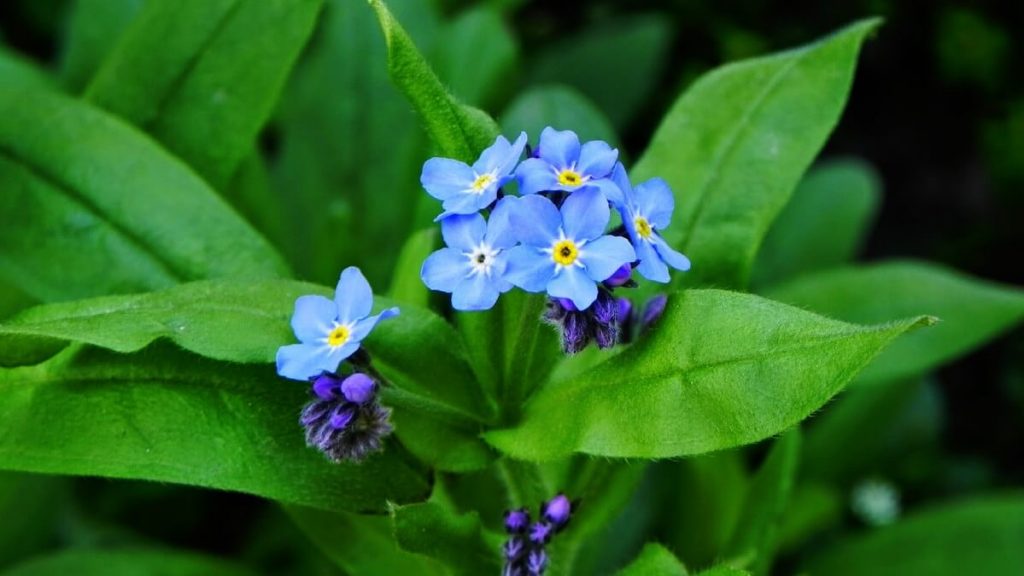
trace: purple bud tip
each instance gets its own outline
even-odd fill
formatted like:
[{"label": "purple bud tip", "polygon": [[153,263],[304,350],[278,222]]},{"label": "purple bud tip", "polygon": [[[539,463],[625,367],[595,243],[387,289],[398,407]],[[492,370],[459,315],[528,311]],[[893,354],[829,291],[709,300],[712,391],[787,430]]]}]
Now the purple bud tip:
[{"label": "purple bud tip", "polygon": [[565,298],[557,298],[558,304],[567,311],[574,312],[578,311],[578,309],[575,305],[571,299]]},{"label": "purple bud tip", "polygon": [[608,278],[604,280],[604,284],[610,287],[617,287],[626,284],[630,279],[632,275],[632,268],[631,264],[625,264],[620,267]]},{"label": "purple bud tip", "polygon": [[507,561],[513,562],[521,556],[525,550],[525,543],[520,537],[513,537],[505,543],[503,547],[503,553]]},{"label": "purple bud tip", "polygon": [[527,559],[527,568],[530,575],[542,575],[546,568],[548,560],[546,553],[543,549],[533,549],[530,553]]},{"label": "purple bud tip", "polygon": [[544,519],[558,527],[560,527],[567,523],[572,511],[572,505],[569,499],[563,494],[559,494],[544,504],[542,514]]},{"label": "purple bud tip", "polygon": [[632,302],[627,298],[616,298],[617,316],[620,322],[627,322],[631,316],[632,310]]},{"label": "purple bud tip", "polygon": [[505,528],[510,533],[519,533],[524,532],[530,522],[530,517],[529,512],[524,508],[508,511],[505,514]]},{"label": "purple bud tip", "polygon": [[645,308],[642,320],[643,327],[647,328],[659,319],[664,312],[667,302],[667,295],[657,295],[648,301]]},{"label": "purple bud tip", "polygon": [[361,373],[355,373],[345,379],[341,384],[341,391],[347,401],[359,404],[363,404],[369,401],[373,398],[376,391],[376,384],[372,378],[365,374]]},{"label": "purple bud tip", "polygon": [[554,527],[546,522],[536,522],[530,526],[529,538],[531,542],[538,544],[546,543],[550,538],[553,531],[554,531]]},{"label": "purple bud tip", "polygon": [[320,398],[324,400],[331,400],[335,398],[341,380],[334,375],[329,373],[323,373],[314,380],[313,385],[313,392]]},{"label": "purple bud tip", "polygon": [[356,411],[354,407],[350,405],[340,405],[331,415],[329,421],[331,427],[335,429],[341,429],[346,427],[353,419],[355,417]]}]

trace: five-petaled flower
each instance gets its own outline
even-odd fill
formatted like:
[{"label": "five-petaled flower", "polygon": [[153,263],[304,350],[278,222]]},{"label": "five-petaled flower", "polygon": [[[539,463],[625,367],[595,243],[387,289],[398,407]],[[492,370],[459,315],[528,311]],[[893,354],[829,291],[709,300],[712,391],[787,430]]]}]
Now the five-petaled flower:
[{"label": "five-petaled flower", "polygon": [[506,268],[506,250],[516,244],[509,220],[512,199],[503,199],[497,203],[487,222],[481,214],[450,216],[441,221],[442,234],[448,247],[439,250],[430,255],[421,267],[421,278],[430,289],[452,293],[452,306],[458,310],[485,310],[491,308],[498,299],[499,294],[511,289],[512,284],[503,278]]},{"label": "five-petaled flower", "polygon": [[493,144],[482,152],[478,160],[471,166],[457,160],[445,158],[431,158],[424,165],[421,176],[421,183],[430,195],[442,201],[443,213],[437,217],[435,222],[454,214],[473,214],[493,203],[496,199],[498,189],[510,180],[527,141],[527,136],[524,131],[513,144],[500,135]]},{"label": "five-petaled flower", "polygon": [[520,184],[520,193],[526,195],[546,191],[560,191],[571,192],[585,188],[596,187],[605,191],[612,185],[608,177],[618,157],[618,152],[603,141],[589,141],[581,146],[578,136],[572,131],[559,131],[547,126],[542,132],[536,157],[527,159],[521,163],[516,171],[516,176]]},{"label": "five-petaled flower", "polygon": [[597,298],[597,283],[609,278],[624,264],[635,260],[636,256],[633,248],[625,238],[603,235],[611,214],[607,202],[601,190],[590,188],[573,193],[564,202],[560,210],[548,199],[539,195],[532,195],[514,201],[511,219],[514,233],[522,244],[508,251],[508,262],[505,277],[511,283],[529,292],[546,292],[552,297],[569,299],[580,310],[586,310]]},{"label": "five-petaled flower", "polygon": [[607,197],[618,210],[627,232],[635,249],[638,260],[637,271],[648,280],[664,283],[670,281],[668,266],[684,271],[690,269],[690,261],[686,256],[671,248],[656,231],[669,226],[674,208],[674,198],[670,188],[665,181],[659,178],[653,178],[633,188],[622,164],[617,163],[612,173],[612,179],[618,194],[614,192]]},{"label": "five-petaled flower", "polygon": [[353,354],[378,322],[398,314],[398,308],[387,309],[374,316],[370,316],[373,303],[373,294],[367,281],[358,268],[349,266],[341,274],[333,300],[317,295],[300,296],[295,303],[295,310],[291,320],[291,326],[300,343],[279,348],[276,359],[278,373],[282,376],[296,380],[308,380],[326,372],[335,372],[341,362]]}]

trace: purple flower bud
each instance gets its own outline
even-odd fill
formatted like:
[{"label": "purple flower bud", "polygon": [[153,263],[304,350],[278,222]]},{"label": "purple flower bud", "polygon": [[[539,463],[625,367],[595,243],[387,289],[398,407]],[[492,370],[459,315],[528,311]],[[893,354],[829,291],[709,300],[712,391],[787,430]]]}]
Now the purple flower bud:
[{"label": "purple flower bud", "polygon": [[355,373],[343,380],[340,387],[342,393],[349,402],[360,404],[364,404],[373,399],[376,391],[376,382],[366,374],[360,373]]},{"label": "purple flower bud", "polygon": [[605,285],[612,288],[622,286],[630,281],[632,273],[632,268],[631,264],[627,263],[618,268],[611,276],[604,281]]},{"label": "purple flower bud", "polygon": [[339,378],[333,374],[324,372],[313,381],[313,392],[320,398],[324,400],[331,400],[335,398],[341,382]]},{"label": "purple flower bud", "polygon": [[622,325],[623,324],[627,323],[631,316],[633,307],[631,301],[627,298],[617,298],[616,301],[617,313],[617,317]]},{"label": "purple flower bud", "polygon": [[652,298],[647,302],[642,319],[642,330],[646,330],[652,326],[663,314],[667,303],[667,296],[662,294]]},{"label": "purple flower bud", "polygon": [[562,341],[563,351],[568,354],[575,354],[583,350],[589,342],[588,325],[586,314],[576,312],[568,314],[563,320],[562,325]]},{"label": "purple flower bud", "polygon": [[552,524],[557,528],[563,527],[569,520],[572,510],[572,505],[569,499],[563,494],[558,494],[543,505],[542,516],[544,519]]},{"label": "purple flower bud", "polygon": [[556,298],[557,303],[564,309],[570,312],[575,312],[579,311],[571,299],[565,298]]},{"label": "purple flower bud", "polygon": [[527,569],[530,576],[539,576],[544,573],[548,562],[547,554],[541,547],[530,551],[527,561]]},{"label": "purple flower bud", "polygon": [[549,523],[541,521],[535,523],[530,526],[530,530],[529,537],[530,541],[536,544],[544,544],[549,540],[555,528]]},{"label": "purple flower bud", "polygon": [[601,290],[591,309],[592,316],[597,323],[609,325],[617,323],[617,315],[618,308],[613,296],[608,292]]},{"label": "purple flower bud", "polygon": [[335,408],[329,419],[330,426],[337,430],[344,429],[352,420],[356,414],[356,408],[350,404],[342,404]]},{"label": "purple flower bud", "polygon": [[517,510],[510,510],[505,513],[505,528],[507,532],[514,534],[521,533],[525,531],[530,522],[530,515],[526,508],[522,508]]},{"label": "purple flower bud", "polygon": [[514,536],[507,541],[506,541],[503,547],[503,553],[507,562],[512,563],[519,559],[526,550],[526,546],[525,542],[521,537]]}]

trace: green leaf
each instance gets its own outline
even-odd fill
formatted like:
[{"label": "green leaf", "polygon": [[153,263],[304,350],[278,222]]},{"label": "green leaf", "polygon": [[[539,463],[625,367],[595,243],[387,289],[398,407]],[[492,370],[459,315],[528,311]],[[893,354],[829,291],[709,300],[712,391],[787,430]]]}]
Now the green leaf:
[{"label": "green leaf", "polygon": [[655,574],[666,576],[686,576],[688,573],[684,565],[665,547],[656,543],[647,543],[638,557],[628,566],[617,572],[617,576],[645,576]]},{"label": "green leaf", "polygon": [[1020,574],[1024,571],[1024,497],[1020,493],[980,498],[976,500],[945,505],[921,512],[898,523],[840,543],[823,551],[806,565],[804,572],[812,576],[823,575],[834,576],[870,574],[876,576],[923,574],[934,576],[973,574]]},{"label": "green leaf", "polygon": [[116,292],[126,292],[166,287],[181,281],[210,277],[266,277],[287,274],[286,266],[273,248],[228,207],[199,177],[140,133],[115,118],[82,103],[45,91],[0,90],[0,153],[0,239],[5,249],[0,259],[0,275],[40,300],[63,300]]},{"label": "green leaf", "polygon": [[501,99],[516,88],[511,77],[516,63],[518,48],[515,38],[496,9],[482,6],[468,9],[447,25],[442,33],[445,41],[437,43],[436,52],[439,76],[445,80],[453,95],[476,106],[485,106]]},{"label": "green leaf", "polygon": [[313,29],[322,0],[210,0],[194,3],[147,2],[85,91],[86,99],[142,128],[184,160],[216,188],[225,186],[242,160],[253,148],[257,136],[271,113],[289,73]]},{"label": "green leaf", "polygon": [[405,94],[422,120],[431,139],[439,148],[443,156],[471,163],[484,148],[492,144],[499,132],[496,123],[482,111],[463,105],[448,93],[408,35],[381,0],[369,0],[370,4],[376,11],[388,50],[388,70],[395,85]]},{"label": "green leaf", "polygon": [[0,45],[0,86],[8,88],[20,87],[40,89],[52,89],[54,84],[53,79],[48,76],[46,72],[24,57]]},{"label": "green leaf", "polygon": [[71,574],[82,576],[136,576],[140,574],[158,574],[162,576],[206,576],[213,574],[228,576],[253,576],[257,573],[247,568],[216,557],[175,550],[140,548],[110,550],[88,549],[70,549],[28,561],[3,572],[3,576],[57,576]]},{"label": "green leaf", "polygon": [[438,227],[432,227],[416,232],[408,238],[399,255],[388,294],[391,299],[401,303],[406,303],[424,308],[429,306],[430,292],[419,275],[425,259],[435,250],[438,239]]},{"label": "green leaf", "polygon": [[764,235],[837,122],[846,101],[862,40],[880,24],[877,19],[860,21],[816,43],[794,50],[728,65],[704,75],[674,103],[631,175],[635,182],[662,176],[672,187],[676,196],[675,223],[662,232],[667,241],[685,252],[694,264],[691,273],[681,276],[688,285],[707,284],[730,288],[744,287]]},{"label": "green leaf", "polygon": [[841,269],[806,277],[770,290],[767,294],[772,298],[804,307],[819,313],[850,322],[870,323],[917,314],[930,314],[940,318],[941,322],[932,329],[901,338],[875,360],[859,377],[858,382],[877,384],[919,375],[966,353],[1017,324],[1024,318],[1024,291],[973,278],[933,264],[905,261]]},{"label": "green leaf", "polygon": [[57,533],[70,503],[70,486],[66,478],[6,472],[0,472],[0,517],[18,520],[14,522],[0,522],[0,568],[8,566],[14,562],[39,553],[53,546],[57,539]]},{"label": "green leaf", "polygon": [[405,550],[437,560],[449,568],[450,574],[473,576],[500,573],[500,538],[486,533],[476,512],[460,515],[455,514],[446,506],[433,502],[395,507],[392,511],[394,529],[399,545]]},{"label": "green leaf", "polygon": [[725,549],[725,558],[749,558],[752,562],[742,567],[750,567],[753,574],[768,574],[776,547],[776,533],[786,511],[796,478],[801,442],[800,428],[796,427],[785,434],[776,441],[760,469],[754,477],[746,496],[743,508],[730,542]]},{"label": "green leaf", "polygon": [[131,356],[90,348],[74,347],[39,366],[0,370],[0,416],[5,432],[0,438],[0,469],[45,473],[151,480],[243,492],[285,502],[329,510],[383,511],[387,502],[409,502],[425,498],[430,488],[426,477],[396,443],[390,442],[385,451],[361,464],[334,464],[304,444],[303,432],[296,419],[308,393],[305,386],[280,380],[266,367],[244,367],[193,357],[166,345],[156,345]]},{"label": "green leaf", "polygon": [[62,83],[70,92],[76,93],[83,90],[107,57],[117,45],[123,33],[140,11],[145,0],[76,0],[72,5],[68,19],[66,35],[60,60],[59,73]]},{"label": "green leaf", "polygon": [[392,529],[392,521],[389,517],[358,515],[341,512],[331,512],[296,506],[284,506],[286,513],[326,556],[347,573],[363,576],[392,576],[405,574],[421,576],[442,576],[448,572],[425,557],[407,552],[399,548]]},{"label": "green leaf", "polygon": [[604,140],[614,147],[619,146],[618,137],[610,122],[598,108],[586,97],[572,88],[558,85],[535,86],[521,93],[509,106],[501,117],[501,126],[506,133],[513,134],[525,130],[536,143],[542,130],[548,126],[554,126],[575,131],[582,141],[595,140]]},{"label": "green leaf", "polygon": [[874,219],[881,196],[881,185],[878,174],[866,163],[853,159],[826,161],[812,169],[797,188],[789,202],[773,223],[757,256],[752,275],[754,286],[763,287],[805,274],[846,264],[854,259]]},{"label": "green leaf", "polygon": [[[573,36],[565,36],[535,57],[535,65],[530,74],[530,84],[558,82],[573,86],[595,102],[619,129],[625,129],[647,101],[656,86],[671,46],[672,28],[669,20],[662,15],[643,15],[622,17],[618,15],[601,25],[584,27],[582,32]],[[561,127],[576,130],[571,124]]]},{"label": "green leaf", "polygon": [[751,576],[750,572],[725,565],[721,565],[710,568],[699,573],[697,576]]},{"label": "green leaf", "polygon": [[783,553],[797,549],[807,540],[824,532],[829,528],[840,523],[843,517],[845,501],[840,491],[831,486],[815,483],[808,483],[797,486],[779,526],[777,542],[779,552]]},{"label": "green leaf", "polygon": [[853,326],[749,295],[713,290],[693,290],[674,294],[653,334],[619,355],[575,378],[543,387],[527,404],[522,422],[514,428],[486,433],[486,439],[505,453],[517,458],[543,460],[578,452],[615,457],[659,458],[699,454],[755,442],[783,431],[822,406],[895,337],[930,320],[924,317],[877,326]]}]

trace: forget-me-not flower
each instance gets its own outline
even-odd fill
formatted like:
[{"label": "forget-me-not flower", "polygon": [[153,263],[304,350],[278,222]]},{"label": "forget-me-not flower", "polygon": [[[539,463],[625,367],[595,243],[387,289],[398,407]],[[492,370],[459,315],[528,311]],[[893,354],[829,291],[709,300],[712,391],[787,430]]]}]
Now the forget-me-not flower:
[{"label": "forget-me-not flower", "polygon": [[559,131],[547,126],[542,132],[536,156],[523,161],[516,170],[516,176],[520,184],[520,193],[526,195],[544,191],[562,191],[571,192],[584,188],[596,187],[603,190],[611,185],[608,177],[618,157],[618,151],[602,141],[589,141],[581,145],[578,136],[572,131]]},{"label": "forget-me-not flower", "polygon": [[472,166],[457,160],[445,158],[431,158],[424,164],[421,176],[421,184],[430,195],[442,201],[443,213],[437,217],[436,221],[454,214],[472,214],[488,206],[495,201],[498,189],[510,180],[527,141],[527,135],[523,131],[514,143],[510,143],[504,136],[499,136],[493,144],[482,152],[479,158]]},{"label": "forget-me-not flower", "polygon": [[583,189],[568,196],[560,209],[544,196],[532,195],[515,200],[511,216],[514,233],[522,244],[509,250],[505,279],[528,292],[546,292],[552,297],[569,299],[580,310],[585,310],[596,300],[598,292],[596,284],[610,277],[624,264],[635,260],[636,256],[633,248],[625,238],[603,235],[611,214],[607,201],[600,189]]},{"label": "forget-me-not flower", "polygon": [[368,282],[357,267],[348,267],[341,274],[333,300],[317,295],[300,296],[295,303],[295,310],[291,320],[291,326],[300,343],[281,347],[278,351],[276,359],[278,373],[284,377],[297,380],[307,380],[318,376],[323,372],[335,372],[341,362],[356,352],[363,340],[379,321],[399,314],[398,308],[387,309],[374,316],[370,316],[373,303],[373,294]]},{"label": "forget-me-not flower", "polygon": [[506,268],[506,250],[516,244],[509,220],[512,198],[506,198],[498,202],[487,221],[479,214],[450,216],[441,221],[442,233],[447,247],[435,252],[428,257],[421,268],[421,278],[430,289],[452,293],[452,306],[457,310],[484,310],[492,308],[500,294],[510,289],[513,285],[503,278]]},{"label": "forget-me-not flower", "polygon": [[656,231],[669,226],[674,208],[674,197],[667,183],[659,178],[653,178],[633,188],[623,166],[619,162],[612,172],[612,179],[617,190],[612,192],[608,197],[612,204],[618,209],[627,232],[633,244],[639,262],[636,269],[641,275],[650,280],[665,283],[670,280],[668,266],[683,271],[689,270],[691,264],[687,257],[670,247]]}]

